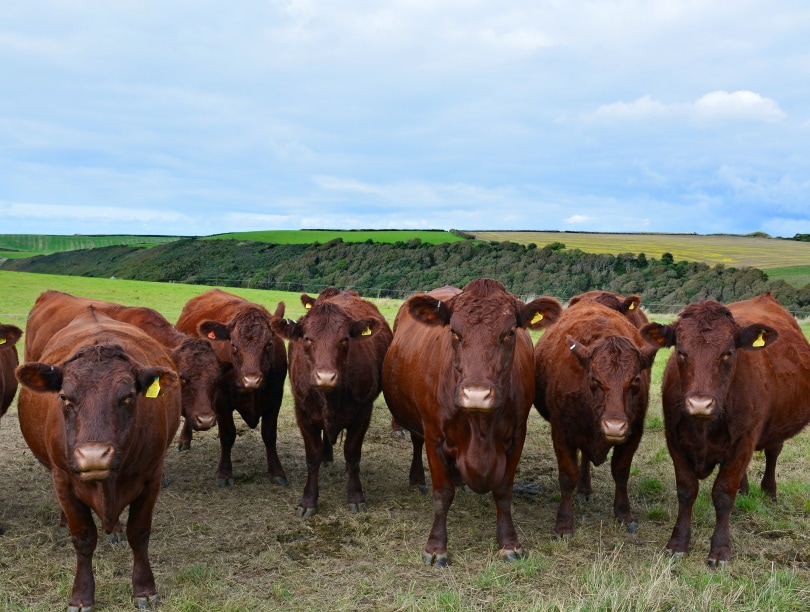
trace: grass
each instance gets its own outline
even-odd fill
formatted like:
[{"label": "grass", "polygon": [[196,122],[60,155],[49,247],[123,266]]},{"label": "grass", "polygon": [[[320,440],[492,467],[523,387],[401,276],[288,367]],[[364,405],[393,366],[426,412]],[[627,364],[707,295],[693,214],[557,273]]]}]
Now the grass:
[{"label": "grass", "polygon": [[464,239],[446,231],[436,230],[274,230],[272,231],[260,231],[219,234],[207,237],[211,239],[232,239],[274,243],[279,244],[309,244],[318,242],[322,244],[338,238],[346,242],[365,242],[370,240],[376,243],[384,243],[405,242],[417,239],[424,243],[439,244],[459,241]]},{"label": "grass", "polygon": [[[542,611],[631,610],[807,610],[810,604],[810,431],[787,442],[778,466],[778,502],[762,499],[757,485],[764,469],[764,456],[757,452],[749,471],[752,491],[731,514],[734,558],[722,572],[704,567],[715,518],[710,496],[712,478],[704,481],[695,507],[692,552],[676,564],[662,554],[677,510],[674,476],[660,427],[646,431],[634,461],[629,490],[639,532],[633,536],[612,521],[613,488],[608,464],[593,469],[594,499],[575,504],[575,535],[570,541],[554,541],[552,534],[559,493],[549,425],[534,410],[529,418],[527,441],[515,480],[539,485],[534,492],[515,496],[513,507],[516,528],[528,558],[509,565],[498,561],[494,539],[495,509],[491,496],[461,491],[456,496],[448,518],[450,565],[445,571],[424,567],[420,558],[432,518],[432,499],[409,489],[407,479],[411,444],[390,432],[390,418],[382,400],[378,400],[365,444],[361,468],[369,511],[351,515],[345,506],[345,478],[339,444],[334,466],[322,470],[319,513],[305,522],[294,516],[306,475],[306,464],[287,389],[279,423],[279,453],[292,484],[286,488],[268,483],[260,435],[237,418],[237,439],[233,454],[237,485],[223,490],[214,483],[219,441],[215,430],[196,434],[190,452],[168,451],[166,469],[171,485],[160,493],[149,552],[165,612],[308,610],[538,610]],[[7,532],[0,539],[0,610],[31,611],[65,608],[75,563],[71,541],[58,530],[59,511],[47,473],[35,462],[21,437],[14,404],[0,426],[0,519]],[[205,287],[0,272],[0,321],[7,322],[7,312],[25,315],[41,290],[51,288],[96,298],[153,306],[174,321],[183,303]],[[127,546],[101,542],[95,556],[98,610],[130,610],[131,554]],[[667,353],[662,350],[655,361],[649,420],[660,419],[660,379]],[[290,312],[300,307],[297,294],[237,290],[269,306],[283,298]],[[399,301],[380,302],[391,321]]]},{"label": "grass", "polygon": [[0,258],[20,258],[65,251],[95,248],[117,245],[135,245],[147,247],[179,239],[178,237],[164,236],[114,235],[70,235],[0,234]]}]

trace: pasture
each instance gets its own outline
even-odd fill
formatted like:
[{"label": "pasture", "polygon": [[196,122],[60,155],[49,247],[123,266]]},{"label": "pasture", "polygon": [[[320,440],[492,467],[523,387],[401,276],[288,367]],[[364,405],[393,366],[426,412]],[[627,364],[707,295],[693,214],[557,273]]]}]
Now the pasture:
[{"label": "pasture", "polygon": [[439,244],[459,241],[464,239],[448,232],[440,230],[269,230],[265,231],[242,232],[211,235],[207,239],[226,239],[247,240],[280,244],[309,244],[318,242],[322,244],[338,238],[346,242],[365,242],[369,240],[378,243],[392,243],[400,241],[405,242],[416,239],[428,244]]},{"label": "pasture", "polygon": [[147,247],[179,239],[177,237],[166,236],[108,235],[48,235],[26,234],[0,234],[0,258],[24,258],[64,251],[97,248],[116,245],[131,245]]},{"label": "pasture", "polygon": [[[366,513],[350,514],[346,505],[341,443],[335,448],[335,464],[321,473],[319,513],[306,521],[294,517],[306,475],[303,445],[294,420],[291,395],[287,389],[279,420],[278,450],[291,484],[282,488],[267,481],[261,436],[237,418],[237,439],[233,452],[236,487],[218,489],[214,478],[219,448],[215,430],[195,434],[190,452],[169,451],[166,466],[170,485],[162,491],[155,512],[150,555],[164,611],[385,610],[807,610],[810,599],[810,431],[788,441],[777,465],[778,502],[771,502],[758,490],[765,459],[758,452],[749,470],[752,493],[738,497],[732,517],[733,559],[722,572],[704,567],[715,518],[710,496],[712,478],[703,482],[694,513],[692,550],[685,558],[674,563],[662,554],[677,511],[673,469],[664,443],[659,386],[668,351],[660,351],[653,372],[653,391],[644,437],[633,464],[629,493],[639,532],[632,536],[612,521],[613,484],[607,464],[594,469],[594,498],[575,504],[575,536],[567,542],[552,539],[559,490],[549,425],[532,409],[513,507],[515,526],[529,557],[509,565],[498,560],[495,542],[495,510],[491,496],[459,491],[448,519],[450,566],[442,571],[422,565],[421,555],[432,519],[432,497],[408,489],[410,441],[391,433],[389,414],[380,396],[364,446],[361,473],[369,509]],[[47,472],[32,458],[19,431],[15,404],[0,424],[0,522],[7,532],[0,537],[0,610],[33,611],[65,608],[76,560],[69,537],[59,531],[59,512]],[[156,308],[174,323],[185,301],[207,287],[0,272],[0,321],[24,326],[26,314],[41,290],[56,289],[92,298]],[[130,609],[131,552],[125,544],[113,545],[101,539],[95,557],[97,611]],[[304,313],[297,294],[236,289],[231,291],[272,308],[282,298],[292,318]],[[391,323],[400,301],[374,300]]]}]

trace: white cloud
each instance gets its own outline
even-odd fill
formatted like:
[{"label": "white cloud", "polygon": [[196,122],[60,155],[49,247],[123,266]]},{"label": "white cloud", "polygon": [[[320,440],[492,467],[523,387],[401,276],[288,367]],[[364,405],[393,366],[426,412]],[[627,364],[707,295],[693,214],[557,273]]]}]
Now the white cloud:
[{"label": "white cloud", "polygon": [[599,106],[589,117],[596,119],[641,119],[650,117],[671,115],[676,112],[677,106],[669,105],[654,99],[648,95],[643,96],[643,97],[629,103],[623,102],[617,102]]},{"label": "white cloud", "polygon": [[697,100],[692,106],[691,110],[698,118],[712,120],[716,119],[765,121],[772,122],[784,119],[785,115],[776,101],[751,91],[736,91],[731,93],[720,90],[708,93]]},{"label": "white cloud", "polygon": [[594,221],[595,217],[580,214],[576,214],[562,220],[564,223],[573,225],[580,224],[588,223]]}]

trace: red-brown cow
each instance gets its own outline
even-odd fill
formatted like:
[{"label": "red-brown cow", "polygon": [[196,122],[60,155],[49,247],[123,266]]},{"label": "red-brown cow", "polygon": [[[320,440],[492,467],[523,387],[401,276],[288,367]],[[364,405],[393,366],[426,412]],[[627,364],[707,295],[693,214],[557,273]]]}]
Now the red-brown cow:
[{"label": "red-brown cow", "polygon": [[182,332],[209,339],[222,362],[231,364],[233,368],[221,376],[215,404],[218,422],[221,451],[217,474],[218,486],[234,485],[231,451],[236,438],[236,429],[233,412],[237,410],[248,426],[253,430],[261,423],[261,434],[266,450],[268,473],[275,483],[286,485],[287,479],[276,450],[277,424],[287,370],[287,355],[283,339],[272,331],[271,322],[284,316],[284,303],[280,301],[273,316],[262,306],[218,289],[211,289],[189,300],[184,307],[175,327]]},{"label": "red-brown cow", "polygon": [[784,441],[800,432],[810,420],[810,346],[793,317],[767,292],[755,298],[725,306],[713,300],[687,306],[671,325],[648,324],[641,333],[663,347],[675,347],[666,368],[662,385],[662,399],[667,445],[674,464],[679,505],[677,518],[667,549],[677,557],[686,553],[690,544],[692,507],[699,490],[699,480],[707,478],[720,465],[712,490],[716,519],[708,560],[710,566],[722,566],[731,556],[729,520],[738,489],[747,486],[746,471],[754,450],[765,450],[766,466],[761,486],[774,499],[776,495],[775,466]]},{"label": "red-brown cow", "polygon": [[356,293],[328,288],[315,300],[308,296],[302,296],[302,303],[308,307],[305,315],[296,322],[288,320],[274,320],[272,326],[274,331],[288,340],[290,382],[295,402],[296,419],[305,445],[308,477],[296,514],[302,518],[308,518],[317,512],[319,468],[323,460],[331,461],[332,449],[339,432],[345,429],[344,454],[348,478],[347,489],[349,508],[352,512],[365,511],[366,505],[361,483],[359,466],[363,441],[371,419],[373,403],[381,391],[381,373],[383,360],[392,339],[392,331],[375,305],[359,297]]},{"label": "red-brown cow", "polygon": [[418,474],[421,469],[421,444],[424,440],[432,480],[434,511],[434,521],[423,555],[424,563],[444,567],[447,562],[447,514],[454,497],[456,485],[465,484],[477,493],[492,492],[497,508],[497,539],[502,557],[510,561],[524,555],[515,530],[511,514],[512,493],[515,470],[521,455],[526,433],[526,424],[534,393],[531,339],[526,328],[541,329],[558,318],[561,305],[551,298],[539,298],[526,304],[507,292],[502,284],[492,279],[477,279],[466,285],[462,292],[445,300],[426,294],[412,296],[402,305],[395,322],[394,339],[384,361],[383,390],[386,402],[396,421],[412,433],[414,452],[411,471],[411,483],[424,484],[424,473]]},{"label": "red-brown cow", "polygon": [[[12,402],[18,386],[14,371],[18,364],[18,353],[15,345],[22,335],[22,330],[18,327],[8,324],[0,324],[0,421]],[[0,535],[5,532],[0,524]]]},{"label": "red-brown cow", "polygon": [[135,326],[113,320],[91,309],[51,336],[39,362],[26,362],[15,371],[22,386],[18,402],[19,422],[24,437],[34,456],[50,470],[54,489],[69,528],[78,561],[68,611],[91,610],[95,602],[95,584],[91,562],[99,534],[90,511],[95,511],[108,535],[119,526],[119,515],[129,505],[126,536],[133,553],[132,585],[135,603],[140,609],[152,606],[158,598],[148,556],[153,511],[161,485],[165,453],[180,423],[180,392],[172,359],[159,344]]},{"label": "red-brown cow", "polygon": [[[568,307],[553,327],[539,339],[534,350],[535,362],[536,408],[551,423],[553,443],[558,464],[561,495],[554,532],[565,537],[572,536],[574,529],[573,504],[574,490],[587,497],[592,494],[590,464],[602,465],[612,448],[611,471],[615,484],[614,515],[632,533],[636,532],[627,491],[627,485],[633,456],[641,440],[647,408],[650,377],[649,373],[658,347],[645,342],[636,328],[619,312],[598,302],[585,299]],[[578,478],[577,453],[581,451],[581,471]]]},{"label": "red-brown cow", "polygon": [[31,312],[28,324],[31,331],[26,337],[25,350],[26,360],[34,361],[39,359],[52,334],[68,324],[74,317],[85,312],[89,306],[113,319],[136,326],[160,343],[171,355],[181,382],[182,407],[184,422],[178,442],[178,450],[189,449],[192,430],[203,431],[211,428],[217,422],[213,404],[221,369],[220,363],[209,341],[177,331],[159,312],[150,308],[129,306],[98,300],[88,299],[57,291],[49,290],[39,295]]},{"label": "red-brown cow", "polygon": [[600,290],[593,290],[578,295],[571,298],[568,303],[569,307],[574,305],[583,300],[588,300],[597,302],[622,314],[639,330],[650,321],[648,319],[640,307],[642,299],[639,295],[634,294],[626,297],[616,293]]}]

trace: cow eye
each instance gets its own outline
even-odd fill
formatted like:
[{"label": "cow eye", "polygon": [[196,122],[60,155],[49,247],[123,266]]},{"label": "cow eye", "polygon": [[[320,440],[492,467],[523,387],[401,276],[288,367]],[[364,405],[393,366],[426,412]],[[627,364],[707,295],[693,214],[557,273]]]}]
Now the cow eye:
[{"label": "cow eye", "polygon": [[510,341],[515,337],[516,333],[515,329],[513,328],[506,333],[504,337],[504,341]]},{"label": "cow eye", "polygon": [[689,360],[687,354],[682,351],[678,351],[677,353],[677,357],[678,361],[683,362],[685,362],[684,363]]},{"label": "cow eye", "polygon": [[733,355],[731,351],[725,351],[721,356],[721,360],[725,362],[727,362],[731,360]]},{"label": "cow eye", "polygon": [[452,338],[455,342],[460,342],[461,338],[460,334],[456,331],[451,329],[450,331]]}]

